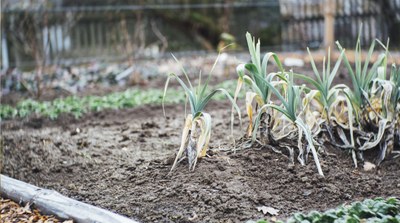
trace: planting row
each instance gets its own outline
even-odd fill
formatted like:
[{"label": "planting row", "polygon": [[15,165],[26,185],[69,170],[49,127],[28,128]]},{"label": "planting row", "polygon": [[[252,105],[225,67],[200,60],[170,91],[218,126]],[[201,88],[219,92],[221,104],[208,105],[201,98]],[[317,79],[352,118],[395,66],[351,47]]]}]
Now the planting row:
[{"label": "planting row", "polygon": [[[221,93],[227,96],[232,103],[232,124],[234,118],[233,114],[235,109],[240,119],[240,111],[236,103],[242,85],[248,86],[245,98],[246,110],[250,123],[247,129],[248,146],[258,143],[276,152],[281,153],[286,150],[292,162],[296,159],[305,166],[309,152],[313,156],[318,173],[324,175],[319,161],[318,152],[328,145],[351,152],[355,166],[364,161],[364,152],[372,149],[376,154],[376,164],[379,165],[387,156],[400,152],[393,149],[400,147],[400,69],[394,64],[387,64],[391,58],[388,48],[389,42],[385,45],[376,39],[371,45],[363,63],[361,56],[361,44],[359,38],[356,44],[354,64],[351,64],[345,51],[339,43],[336,45],[341,54],[333,66],[330,60],[330,51],[324,60],[322,70],[318,70],[310,54],[314,78],[296,72],[292,70],[286,71],[275,53],[267,53],[261,59],[260,44],[248,32],[246,36],[251,58],[251,62],[239,65],[236,70],[239,76],[234,96],[230,96],[224,88],[208,90],[208,84],[212,70],[204,84],[193,86],[187,74],[182,78],[172,73],[166,83],[167,90],[170,78],[176,78],[183,89],[190,106],[190,113],[186,118],[181,143],[172,170],[185,153],[191,170],[195,168],[197,159],[205,156],[211,136],[211,116],[203,110],[214,94]],[[344,84],[332,85],[342,61],[352,80],[352,87]],[[381,47],[382,52],[376,61],[372,63],[370,59],[377,45]],[[270,60],[275,63],[274,71],[268,73]],[[309,85],[297,85],[295,79],[306,81]]]},{"label": "planting row", "polygon": [[[71,96],[64,98],[59,98],[52,101],[46,101],[42,102],[29,99],[20,102],[14,107],[7,105],[0,105],[0,119],[7,119],[18,117],[21,118],[34,114],[55,119],[62,113],[71,114],[78,118],[87,112],[96,111],[100,111],[104,109],[117,109],[128,108],[148,104],[161,104],[162,101],[163,91],[158,89],[148,89],[144,90],[136,88],[122,92],[118,92],[103,96],[91,96],[81,97]],[[167,103],[176,103],[185,101],[185,96],[183,92],[173,89],[172,89],[167,92],[168,96]],[[225,88],[234,87],[234,81],[226,81],[218,85]],[[216,99],[222,100],[224,97],[218,97],[217,95]]]}]

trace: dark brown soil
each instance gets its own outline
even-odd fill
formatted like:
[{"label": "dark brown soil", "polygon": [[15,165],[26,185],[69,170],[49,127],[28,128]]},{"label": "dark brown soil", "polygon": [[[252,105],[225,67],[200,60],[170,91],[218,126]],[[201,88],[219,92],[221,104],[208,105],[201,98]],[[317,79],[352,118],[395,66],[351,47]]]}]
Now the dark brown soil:
[{"label": "dark brown soil", "polygon": [[[326,177],[319,176],[311,156],[307,165],[302,167],[298,162],[293,166],[286,157],[265,149],[255,148],[233,151],[229,135],[230,108],[228,104],[211,103],[207,109],[213,117],[213,128],[211,148],[208,157],[201,160],[194,172],[190,172],[184,160],[173,173],[168,175],[176,151],[179,145],[181,130],[184,120],[183,106],[167,106],[167,118],[163,119],[161,106],[146,106],[120,111],[111,110],[87,115],[78,121],[66,115],[53,122],[43,119],[33,118],[16,121],[5,121],[1,123],[4,156],[2,173],[35,185],[56,190],[67,196],[146,222],[242,222],[250,219],[271,218],[256,209],[261,206],[273,207],[280,210],[278,218],[284,218],[296,211],[323,210],[342,204],[373,197],[400,196],[400,159],[387,160],[378,170],[367,172],[354,168],[349,155],[334,149],[329,149],[321,155],[322,167]],[[245,129],[236,124],[235,138],[240,138]]]}]

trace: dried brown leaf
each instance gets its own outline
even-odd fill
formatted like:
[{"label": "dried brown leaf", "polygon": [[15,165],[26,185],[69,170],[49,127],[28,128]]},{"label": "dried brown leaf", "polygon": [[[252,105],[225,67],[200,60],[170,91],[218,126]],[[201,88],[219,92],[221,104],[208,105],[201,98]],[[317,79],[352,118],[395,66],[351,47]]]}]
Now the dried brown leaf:
[{"label": "dried brown leaf", "polygon": [[272,207],[262,206],[258,207],[257,206],[257,210],[263,212],[264,215],[268,214],[273,215],[278,215],[279,210]]}]

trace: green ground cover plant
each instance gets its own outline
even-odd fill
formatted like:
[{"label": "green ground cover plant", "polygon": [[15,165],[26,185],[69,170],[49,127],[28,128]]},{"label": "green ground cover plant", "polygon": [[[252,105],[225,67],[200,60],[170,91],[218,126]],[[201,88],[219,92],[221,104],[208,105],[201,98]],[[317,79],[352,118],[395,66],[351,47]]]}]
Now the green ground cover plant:
[{"label": "green ground cover plant", "polygon": [[[400,200],[396,198],[376,198],[374,199],[367,199],[363,201],[359,202],[355,202],[349,205],[343,205],[336,208],[328,210],[324,212],[312,211],[307,214],[299,213],[295,214],[286,221],[274,221],[280,223],[286,222],[287,223],[400,223]],[[256,223],[268,223],[268,221],[264,220],[260,220]]]},{"label": "green ground cover plant", "polygon": [[[71,96],[64,98],[59,98],[52,101],[38,101],[31,99],[27,99],[20,102],[15,106],[4,105],[0,105],[0,119],[23,118],[32,115],[36,115],[46,117],[53,119],[57,118],[61,114],[71,114],[78,118],[84,114],[89,112],[98,111],[105,109],[117,109],[130,108],[147,104],[161,104],[163,99],[164,92],[159,89],[145,89],[134,88],[121,92],[117,92],[102,96],[87,96],[83,97]],[[171,104],[185,101],[185,93],[175,89],[169,89],[166,93],[165,103]],[[233,89],[236,83],[232,80],[222,82],[222,83],[216,87],[223,87],[227,89]],[[225,99],[225,96],[216,94],[213,98],[219,100]]]}]

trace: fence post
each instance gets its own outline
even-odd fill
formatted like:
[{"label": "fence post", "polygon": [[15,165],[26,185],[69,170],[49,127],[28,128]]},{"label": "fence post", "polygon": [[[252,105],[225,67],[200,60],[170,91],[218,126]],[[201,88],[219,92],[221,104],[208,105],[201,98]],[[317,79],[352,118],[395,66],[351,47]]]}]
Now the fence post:
[{"label": "fence post", "polygon": [[1,40],[1,49],[2,47],[1,54],[2,59],[1,63],[2,67],[4,70],[8,68],[9,66],[9,59],[8,50],[8,46],[6,41],[5,32],[2,31]]},{"label": "fence post", "polygon": [[9,58],[7,45],[6,38],[6,32],[4,32],[3,19],[2,20],[3,14],[2,12],[0,16],[1,32],[1,66],[4,70],[8,68],[9,66]]},{"label": "fence post", "polygon": [[328,51],[329,46],[332,50],[334,47],[334,33],[335,13],[335,0],[323,0],[324,2],[324,47],[326,52],[328,52]]}]

